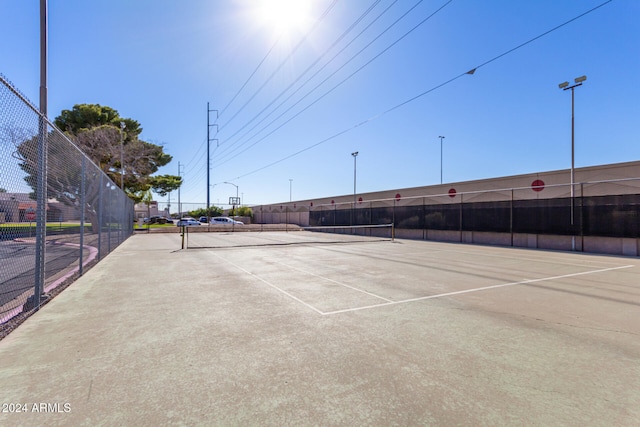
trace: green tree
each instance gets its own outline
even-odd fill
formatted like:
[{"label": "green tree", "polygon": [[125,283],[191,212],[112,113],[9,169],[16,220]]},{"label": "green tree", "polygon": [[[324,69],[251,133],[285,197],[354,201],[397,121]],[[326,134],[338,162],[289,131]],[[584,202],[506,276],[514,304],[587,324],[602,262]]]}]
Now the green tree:
[{"label": "green tree", "polygon": [[155,192],[162,197],[164,197],[169,193],[179,188],[182,182],[182,178],[178,176],[168,175],[162,175],[158,176],[154,176],[150,177],[150,183],[153,190]]},{"label": "green tree", "polygon": [[202,208],[189,211],[189,216],[194,218],[198,218],[201,216],[207,216],[211,218],[221,216],[223,215],[223,209],[219,207],[215,206],[210,206],[208,212],[206,208]]},{"label": "green tree", "polygon": [[251,208],[247,206],[241,206],[231,210],[230,213],[231,216],[238,216],[253,217],[253,212]]},{"label": "green tree", "polygon": [[173,157],[164,152],[162,146],[138,139],[142,129],[139,123],[133,119],[121,117],[115,109],[97,104],[77,104],[70,110],[65,110],[54,120],[54,124],[68,135],[89,158],[94,162],[118,185],[123,181],[125,192],[136,202],[141,202],[147,191],[151,190],[162,196],[179,188],[183,178],[173,175],[152,176],[161,167],[167,165]]}]

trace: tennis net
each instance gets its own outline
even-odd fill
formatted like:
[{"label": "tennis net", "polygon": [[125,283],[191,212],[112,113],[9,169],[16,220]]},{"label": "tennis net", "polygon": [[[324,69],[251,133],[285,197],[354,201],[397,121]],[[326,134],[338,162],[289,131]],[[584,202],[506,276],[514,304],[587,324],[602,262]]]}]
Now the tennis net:
[{"label": "tennis net", "polygon": [[395,232],[393,224],[341,226],[318,226],[304,227],[289,224],[279,228],[263,228],[258,225],[246,225],[225,229],[205,227],[185,227],[183,239],[183,247],[187,249],[196,249],[262,246],[269,246],[325,244],[333,244],[382,241],[393,241]]}]

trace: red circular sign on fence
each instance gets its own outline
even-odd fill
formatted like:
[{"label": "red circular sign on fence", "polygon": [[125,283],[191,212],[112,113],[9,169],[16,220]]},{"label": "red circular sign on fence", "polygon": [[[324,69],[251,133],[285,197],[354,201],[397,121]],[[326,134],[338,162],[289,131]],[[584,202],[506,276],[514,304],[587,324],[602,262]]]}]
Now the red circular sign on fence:
[{"label": "red circular sign on fence", "polygon": [[448,192],[448,193],[451,198],[455,197],[457,193],[455,189],[453,188],[451,188]]},{"label": "red circular sign on fence", "polygon": [[363,202],[363,198],[361,197],[358,198],[358,203],[362,203]]},{"label": "red circular sign on fence", "polygon": [[32,221],[36,220],[36,214],[35,210],[31,209],[27,209],[25,213],[25,219],[28,221]]},{"label": "red circular sign on fence", "polygon": [[545,186],[545,182],[539,179],[535,179],[531,184],[531,187],[533,191],[539,192],[543,190]]},{"label": "red circular sign on fence", "polygon": [[401,199],[401,195],[402,194],[398,193],[395,195],[395,199],[397,200],[400,200]]}]

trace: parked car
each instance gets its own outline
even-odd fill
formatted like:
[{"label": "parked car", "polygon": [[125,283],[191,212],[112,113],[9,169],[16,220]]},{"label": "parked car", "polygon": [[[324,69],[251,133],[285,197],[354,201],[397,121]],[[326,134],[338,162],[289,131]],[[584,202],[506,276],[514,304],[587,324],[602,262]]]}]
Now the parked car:
[{"label": "parked car", "polygon": [[202,216],[200,217],[199,218],[199,222],[203,223],[207,223],[207,218],[206,216]]},{"label": "parked car", "polygon": [[177,225],[178,227],[183,226],[189,226],[200,225],[202,224],[198,221],[192,218],[183,218],[177,221]]},{"label": "parked car", "polygon": [[238,221],[228,217],[215,217],[213,218],[212,218],[210,223],[213,225],[244,225],[244,223],[240,221]]},{"label": "parked car", "polygon": [[144,221],[145,224],[160,224],[173,223],[173,221],[167,218],[160,216],[152,216],[149,218],[145,218]]}]

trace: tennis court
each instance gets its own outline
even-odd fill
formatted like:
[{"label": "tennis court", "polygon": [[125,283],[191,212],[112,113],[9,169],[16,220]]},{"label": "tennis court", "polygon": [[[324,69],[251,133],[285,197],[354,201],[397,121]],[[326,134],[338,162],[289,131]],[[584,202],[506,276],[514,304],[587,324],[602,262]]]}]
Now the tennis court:
[{"label": "tennis court", "polygon": [[[486,293],[487,303],[493,297],[500,298],[501,294],[519,293],[536,288],[558,293],[580,295],[593,301],[585,301],[586,306],[601,300],[616,300],[620,303],[640,304],[640,293],[636,293],[630,302],[623,289],[617,289],[613,282],[626,274],[624,270],[635,268],[634,259],[604,257],[567,253],[484,247],[393,239],[390,230],[372,229],[362,227],[353,234],[349,233],[350,227],[345,227],[342,234],[303,231],[250,233],[205,233],[191,234],[189,248],[207,250],[214,263],[223,265],[238,275],[246,275],[278,291],[321,315],[327,315],[413,303],[439,298],[462,296],[475,293]],[[612,285],[599,288],[584,283],[606,283],[611,280]],[[528,289],[502,289],[518,286]]]},{"label": "tennis court", "polygon": [[[322,236],[315,232],[193,233],[188,238],[197,249],[180,249],[180,234],[135,235],[0,344],[0,355],[19,372],[34,371],[30,377],[11,376],[0,367],[0,378],[11,401],[45,399],[52,393],[72,405],[69,413],[38,419],[52,426],[101,419],[110,424],[144,419],[147,424],[276,425],[637,425],[640,420],[640,275],[636,258],[616,257],[394,239],[363,235]],[[60,349],[53,361],[47,359],[45,348]],[[12,416],[11,421],[36,419]],[[115,271],[131,272],[121,279]]]}]

